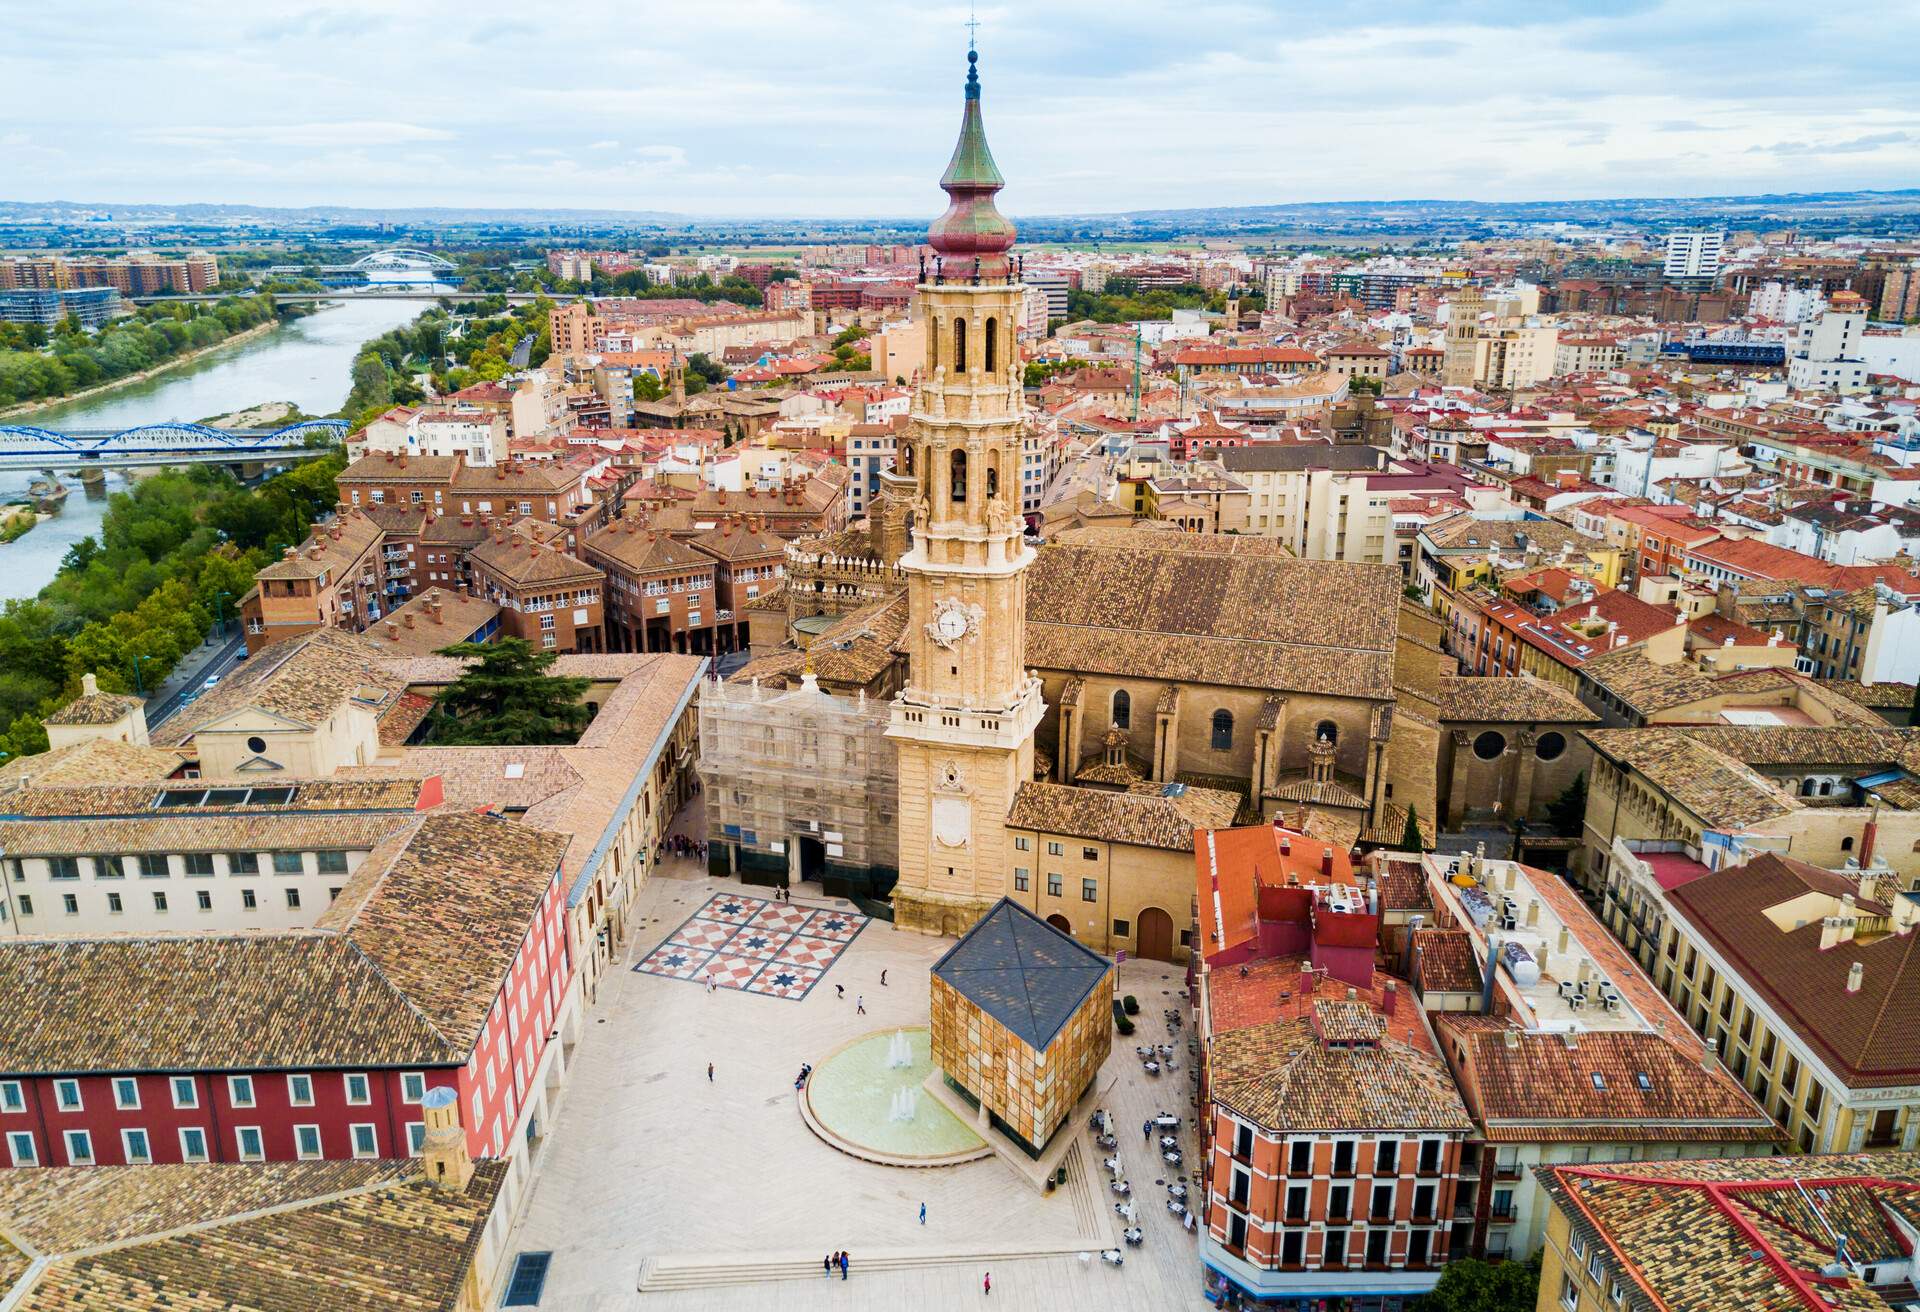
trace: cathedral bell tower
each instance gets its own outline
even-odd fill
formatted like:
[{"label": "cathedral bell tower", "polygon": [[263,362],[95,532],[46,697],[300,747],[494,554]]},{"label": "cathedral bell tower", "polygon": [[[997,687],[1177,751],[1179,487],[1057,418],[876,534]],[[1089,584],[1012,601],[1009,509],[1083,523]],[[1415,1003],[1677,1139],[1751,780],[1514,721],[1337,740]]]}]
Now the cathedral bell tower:
[{"label": "cathedral bell tower", "polygon": [[1023,399],[1015,341],[1025,296],[1010,252],[1016,230],[995,208],[994,195],[1004,184],[984,137],[976,53],[971,49],[960,137],[941,182],[951,204],[932,226],[917,301],[928,349],[895,471],[913,507],[911,546],[899,563],[908,583],[908,683],[893,702],[888,735],[898,746],[900,858],[894,901],[897,926],[929,933],[963,933],[1008,887],[1012,854],[1004,823],[1017,786],[1033,777],[1033,735],[1044,711],[1039,681],[1025,669],[1025,570],[1032,559],[1020,510]]}]

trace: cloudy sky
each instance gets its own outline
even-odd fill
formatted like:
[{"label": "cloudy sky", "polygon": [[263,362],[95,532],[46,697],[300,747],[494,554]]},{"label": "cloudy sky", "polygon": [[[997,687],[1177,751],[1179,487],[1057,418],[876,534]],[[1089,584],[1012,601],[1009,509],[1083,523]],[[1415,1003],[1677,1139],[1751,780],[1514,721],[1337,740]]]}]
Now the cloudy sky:
[{"label": "cloudy sky", "polygon": [[[968,6],[932,0],[719,0],[546,5],[523,0],[220,0],[0,0],[0,199],[656,209],[706,215],[917,215],[929,212],[959,114]],[[1014,215],[1297,201],[1428,197],[1502,199],[1715,194],[1920,186],[1920,0],[1716,4],[1708,0],[1417,0],[1411,4],[1228,0],[983,0],[977,12],[988,125]]]}]

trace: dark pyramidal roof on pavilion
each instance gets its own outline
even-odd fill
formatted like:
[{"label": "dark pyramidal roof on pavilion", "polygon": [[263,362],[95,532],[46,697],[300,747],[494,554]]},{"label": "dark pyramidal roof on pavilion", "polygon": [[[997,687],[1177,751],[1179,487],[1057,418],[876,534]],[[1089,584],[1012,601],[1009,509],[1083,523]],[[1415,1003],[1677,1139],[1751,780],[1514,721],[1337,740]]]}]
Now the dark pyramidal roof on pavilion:
[{"label": "dark pyramidal roof on pavilion", "polygon": [[1036,1050],[1044,1050],[1091,992],[1111,970],[1110,962],[1010,899],[1002,898],[932,967],[932,972]]}]

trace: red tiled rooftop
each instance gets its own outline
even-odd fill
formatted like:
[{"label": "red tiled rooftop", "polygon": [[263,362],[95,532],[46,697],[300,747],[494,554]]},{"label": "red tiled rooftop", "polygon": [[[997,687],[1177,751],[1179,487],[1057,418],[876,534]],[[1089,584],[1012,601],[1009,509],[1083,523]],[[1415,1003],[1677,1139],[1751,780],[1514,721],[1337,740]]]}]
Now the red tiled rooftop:
[{"label": "red tiled rooftop", "polygon": [[[1208,986],[1208,1018],[1214,1035],[1278,1020],[1310,1017],[1313,1002],[1346,1000],[1351,985],[1320,975],[1309,992],[1302,990],[1302,971],[1309,964],[1304,956],[1289,956],[1212,970]],[[1368,1003],[1387,1020],[1386,1035],[1426,1053],[1437,1055],[1421,1017],[1412,985],[1375,968],[1369,988],[1352,988],[1357,1000]],[[1394,1015],[1384,1016],[1384,999],[1390,982],[1398,994]]]}]

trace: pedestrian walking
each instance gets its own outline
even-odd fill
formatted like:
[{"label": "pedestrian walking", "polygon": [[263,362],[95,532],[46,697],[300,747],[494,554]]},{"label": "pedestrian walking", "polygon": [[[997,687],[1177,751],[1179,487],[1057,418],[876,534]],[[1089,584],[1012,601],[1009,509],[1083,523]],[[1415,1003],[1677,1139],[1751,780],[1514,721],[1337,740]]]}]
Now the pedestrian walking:
[{"label": "pedestrian walking", "polygon": [[864,995],[857,995],[856,1002],[856,1013],[860,1015],[866,1015],[864,1005]]},{"label": "pedestrian walking", "polygon": [[714,992],[716,987],[712,973],[708,972],[706,975],[706,990],[710,995]]},{"label": "pedestrian walking", "polygon": [[1150,1140],[1153,1128],[1151,1120],[1143,1122],[1143,1142]]},{"label": "pedestrian walking", "polygon": [[983,1294],[990,1296],[992,1288],[990,1271],[984,1274],[983,1283]]},{"label": "pedestrian walking", "polygon": [[921,1202],[919,1209],[919,1224],[924,1226],[926,1222],[927,1209],[925,1203]]},{"label": "pedestrian walking", "polygon": [[837,984],[835,986],[837,1000],[844,1000],[844,989],[843,985]]},{"label": "pedestrian walking", "polygon": [[707,1076],[709,1083],[713,1083],[714,1079],[714,1064],[710,1061],[707,1065]]},{"label": "pedestrian walking", "polygon": [[887,970],[883,968],[880,974],[880,983],[883,987],[887,986]]},{"label": "pedestrian walking", "polygon": [[830,1278],[834,1264],[834,1256],[830,1254],[823,1258],[823,1276]]}]

